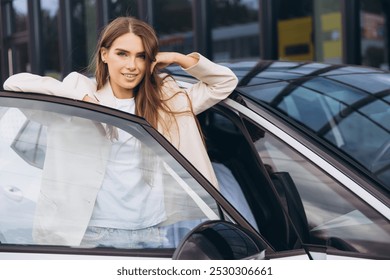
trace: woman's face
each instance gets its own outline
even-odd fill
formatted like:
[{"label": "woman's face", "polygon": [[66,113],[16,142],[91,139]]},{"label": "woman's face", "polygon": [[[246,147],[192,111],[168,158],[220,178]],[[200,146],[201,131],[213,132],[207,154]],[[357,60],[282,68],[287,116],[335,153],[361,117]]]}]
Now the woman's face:
[{"label": "woman's face", "polygon": [[108,68],[110,82],[114,95],[118,98],[130,98],[134,96],[133,90],[142,80],[145,76],[146,66],[145,52],[143,43],[140,37],[132,33],[127,33],[115,39],[110,49],[102,48],[101,51],[101,56],[103,61],[107,64]]}]

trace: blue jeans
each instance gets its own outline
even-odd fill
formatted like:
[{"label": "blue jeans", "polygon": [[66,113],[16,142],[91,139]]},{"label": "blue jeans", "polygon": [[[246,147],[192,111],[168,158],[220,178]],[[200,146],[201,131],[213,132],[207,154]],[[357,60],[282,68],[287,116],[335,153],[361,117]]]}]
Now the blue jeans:
[{"label": "blue jeans", "polygon": [[130,230],[89,226],[87,229],[80,246],[83,247],[108,247],[123,248],[127,249],[132,248],[171,248],[174,246],[168,240],[166,236],[166,229],[159,227],[152,227],[136,230]]}]

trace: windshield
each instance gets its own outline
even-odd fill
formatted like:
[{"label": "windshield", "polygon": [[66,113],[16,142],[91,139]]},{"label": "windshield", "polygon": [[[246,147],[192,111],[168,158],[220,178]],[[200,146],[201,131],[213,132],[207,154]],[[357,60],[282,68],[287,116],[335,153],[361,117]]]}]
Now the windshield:
[{"label": "windshield", "polygon": [[[374,178],[390,190],[390,74],[384,73],[351,73],[345,74],[346,70],[338,68],[317,76],[307,76],[299,79],[244,87],[241,92],[257,102],[265,103],[284,115],[291,121],[308,129],[321,139],[326,141],[360,165]],[[337,72],[340,75],[329,75]]]}]

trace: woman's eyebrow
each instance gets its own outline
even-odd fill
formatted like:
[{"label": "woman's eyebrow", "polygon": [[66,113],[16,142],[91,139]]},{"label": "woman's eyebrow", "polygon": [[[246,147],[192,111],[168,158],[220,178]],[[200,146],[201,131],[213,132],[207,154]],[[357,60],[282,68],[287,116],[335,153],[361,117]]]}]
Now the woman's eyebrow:
[{"label": "woman's eyebrow", "polygon": [[[121,48],[115,48],[115,51],[118,51],[127,53],[131,53],[132,52]],[[135,54],[144,54],[147,52],[143,51],[140,51]]]},{"label": "woman's eyebrow", "polygon": [[129,51],[124,49],[118,48],[116,48],[115,51],[119,51],[129,53]]}]

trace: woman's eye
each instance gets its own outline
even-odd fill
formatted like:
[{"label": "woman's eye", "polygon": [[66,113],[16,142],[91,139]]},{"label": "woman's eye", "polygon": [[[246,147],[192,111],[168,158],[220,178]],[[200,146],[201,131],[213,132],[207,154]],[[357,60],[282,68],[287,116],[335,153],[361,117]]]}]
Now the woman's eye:
[{"label": "woman's eye", "polygon": [[128,55],[124,52],[118,52],[117,55],[120,56],[125,56]]},{"label": "woman's eye", "polygon": [[138,57],[142,59],[145,59],[146,57],[146,55],[144,54],[139,54]]}]

